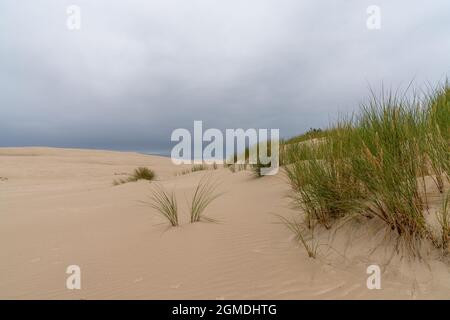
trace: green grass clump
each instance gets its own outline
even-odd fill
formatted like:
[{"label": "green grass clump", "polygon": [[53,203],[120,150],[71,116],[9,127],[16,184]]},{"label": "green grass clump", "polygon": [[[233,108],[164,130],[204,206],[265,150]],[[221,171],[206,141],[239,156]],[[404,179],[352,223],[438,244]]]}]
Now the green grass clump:
[{"label": "green grass clump", "polygon": [[434,91],[429,98],[430,109],[427,115],[427,124],[430,130],[427,134],[426,147],[430,146],[427,151],[427,154],[429,165],[433,174],[433,179],[439,190],[442,194],[444,191],[444,181],[450,171],[450,154],[448,146],[448,142],[450,141],[450,88],[447,82],[446,85]]},{"label": "green grass clump", "polygon": [[265,143],[266,151],[266,155],[269,159],[270,158],[272,154],[272,142],[273,141],[269,140],[267,142],[263,142],[257,145],[255,149],[256,149],[257,160],[255,164],[251,164],[251,167],[255,177],[259,177],[258,178],[263,176],[262,171],[263,168],[270,168],[272,164],[270,162],[266,164],[262,164],[260,157],[260,149]]},{"label": "green grass clump", "polygon": [[169,192],[164,189],[161,185],[157,185],[152,191],[150,198],[150,202],[147,203],[160,214],[169,221],[170,225],[175,227],[179,225],[178,218],[178,208],[177,201],[175,195],[173,191]]},{"label": "green grass clump", "polygon": [[[190,210],[190,222],[192,223],[201,221],[214,222],[217,221],[205,216],[204,212],[211,202],[220,196],[220,194],[215,192],[219,184],[212,180],[212,176],[206,176],[200,180],[196,188],[189,208]],[[172,226],[179,226],[178,211],[178,204],[174,191],[169,192],[164,189],[161,185],[157,184],[152,190],[150,198],[150,201],[143,201],[143,203],[149,205],[154,209],[162,216],[167,219]]]},{"label": "green grass clump", "polygon": [[438,127],[441,133],[446,140],[450,140],[450,84],[447,82],[445,85],[435,90],[431,93],[429,98],[430,102],[430,113],[429,118],[433,125]]},{"label": "green grass clump", "polygon": [[201,179],[196,188],[190,205],[190,222],[192,223],[202,221],[207,221],[211,222],[216,221],[204,215],[204,212],[208,205],[218,197],[221,195],[215,192],[219,184],[213,182],[211,176]]},{"label": "green grass clump", "polygon": [[329,230],[335,220],[347,215],[359,212],[366,197],[365,190],[353,174],[351,162],[347,156],[351,145],[347,140],[350,129],[341,124],[339,130],[334,130],[332,135],[327,138],[326,142],[315,144],[297,144],[289,149],[288,154],[289,164],[285,166],[285,171],[294,191],[293,196],[294,203],[304,211],[306,224],[311,227],[317,222]]},{"label": "green grass clump", "polygon": [[404,101],[399,101],[394,97],[390,97],[372,100],[369,105],[363,107],[361,114],[355,125],[355,130],[352,137],[357,147],[351,158],[353,173],[356,179],[362,183],[369,195],[366,209],[384,222],[402,238],[411,249],[416,249],[416,241],[421,239],[427,235],[427,228],[423,212],[424,205],[417,179],[422,176],[425,163],[425,153],[423,142],[427,129],[423,110],[414,104],[412,106]]},{"label": "green grass clump", "polygon": [[152,180],[155,178],[155,174],[151,169],[144,167],[140,167],[135,169],[132,175],[132,177],[135,181],[143,179],[144,180]]},{"label": "green grass clump", "polygon": [[118,185],[123,184],[129,182],[135,182],[139,180],[146,180],[150,181],[154,180],[155,176],[156,176],[153,170],[150,169],[145,167],[137,167],[133,172],[128,178],[124,179],[119,179],[114,181],[112,185]]},{"label": "green grass clump", "polygon": [[441,247],[443,252],[446,254],[448,253],[450,241],[450,193],[449,191],[443,202],[441,210],[438,214],[437,218],[440,228],[440,240],[437,240],[437,246]]},{"label": "green grass clump", "polygon": [[425,176],[431,176],[440,192],[444,192],[446,180],[450,171],[449,135],[450,113],[450,91],[447,85],[424,99],[399,97],[392,94],[374,96],[363,106],[358,114],[343,120],[329,129],[320,132],[321,138],[313,143],[306,141],[285,144],[282,149],[286,174],[293,191],[294,202],[303,209],[305,222],[310,227],[318,223],[329,229],[337,219],[359,215],[379,218],[392,230],[411,252],[417,253],[422,240],[435,238],[424,216],[428,206],[425,185]]}]

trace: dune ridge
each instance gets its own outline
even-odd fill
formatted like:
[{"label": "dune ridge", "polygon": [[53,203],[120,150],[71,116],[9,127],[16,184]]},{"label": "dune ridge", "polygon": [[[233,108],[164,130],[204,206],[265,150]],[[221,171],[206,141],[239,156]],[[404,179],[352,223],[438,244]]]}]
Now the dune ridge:
[{"label": "dune ridge", "polygon": [[[282,173],[275,176],[258,179],[249,171],[232,172],[225,168],[177,175],[184,167],[174,166],[169,158],[126,152],[49,148],[0,148],[0,176],[7,179],[0,182],[0,299],[309,299],[412,299],[450,299],[450,271],[448,265],[431,254],[424,261],[408,260],[392,254],[390,244],[376,223],[360,228],[350,224],[337,232],[321,232],[318,259],[310,259],[294,240],[291,233],[278,220],[275,215],[294,215],[288,196],[290,188]],[[140,166],[148,167],[155,171],[157,181],[170,190],[174,189],[180,200],[180,226],[172,228],[151,208],[139,202],[148,198],[152,182],[140,181],[113,186],[112,181]],[[190,223],[185,199],[191,195],[200,179],[206,175],[212,175],[224,193],[207,207],[207,215],[219,223]],[[82,274],[82,290],[66,290],[66,267],[72,264],[80,265]],[[376,263],[383,269],[381,290],[369,290],[366,286],[366,267]]]}]

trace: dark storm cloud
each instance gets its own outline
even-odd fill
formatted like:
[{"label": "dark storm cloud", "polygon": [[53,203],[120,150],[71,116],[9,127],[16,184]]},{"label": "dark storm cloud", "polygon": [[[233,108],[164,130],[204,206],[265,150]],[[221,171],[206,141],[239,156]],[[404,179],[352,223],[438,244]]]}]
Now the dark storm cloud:
[{"label": "dark storm cloud", "polygon": [[[170,133],[177,127],[191,128],[194,120],[204,120],[204,127],[233,128],[281,128],[282,136],[289,136],[313,127],[325,126],[337,113],[355,110],[368,92],[369,83],[376,90],[381,85],[396,88],[414,79],[417,84],[441,82],[450,71],[450,4],[447,0],[424,1],[347,1],[249,0],[89,1],[30,1],[21,7],[16,1],[7,0],[0,3],[0,146],[41,145],[165,151],[170,147]],[[80,31],[69,31],[66,27],[66,9],[71,3],[81,7],[82,26]],[[381,30],[371,31],[366,28],[366,8],[373,3],[381,7]]]}]

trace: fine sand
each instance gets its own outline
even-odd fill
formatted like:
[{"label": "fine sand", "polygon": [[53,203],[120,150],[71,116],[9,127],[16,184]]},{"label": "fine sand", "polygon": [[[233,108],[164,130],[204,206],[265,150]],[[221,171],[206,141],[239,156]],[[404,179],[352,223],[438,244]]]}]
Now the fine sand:
[{"label": "fine sand", "polygon": [[[174,166],[169,158],[122,152],[42,148],[0,148],[0,299],[294,299],[393,299],[397,298],[450,299],[450,267],[432,250],[421,261],[411,260],[392,253],[393,243],[376,222],[362,225],[352,222],[330,232],[319,230],[320,243],[318,259],[311,259],[285,226],[278,223],[277,214],[293,217],[298,212],[291,208],[288,196],[290,189],[281,172],[276,176],[255,178],[250,171],[233,172],[221,166],[216,170],[202,171],[181,175],[175,175],[187,167]],[[141,181],[113,186],[113,180],[121,178],[138,166],[145,166],[155,170],[159,183],[169,190],[175,189],[180,207],[181,226],[172,228],[151,208],[140,202],[148,199],[153,182]],[[187,202],[199,180],[206,174],[213,174],[223,194],[207,208],[206,214],[219,223],[188,223]],[[77,264],[81,269],[81,290],[67,290],[66,285],[66,267]],[[382,272],[380,290],[369,290],[366,285],[368,275],[365,270],[372,264],[380,265]]]}]

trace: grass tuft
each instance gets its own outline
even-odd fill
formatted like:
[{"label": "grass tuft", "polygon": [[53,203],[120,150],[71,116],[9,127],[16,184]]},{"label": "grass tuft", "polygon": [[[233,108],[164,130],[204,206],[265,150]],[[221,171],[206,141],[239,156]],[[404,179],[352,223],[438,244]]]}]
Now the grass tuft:
[{"label": "grass tuft", "polygon": [[140,180],[148,180],[150,181],[154,179],[155,178],[155,174],[151,169],[144,167],[139,167],[135,169],[132,175],[132,177],[135,181]]},{"label": "grass tuft", "polygon": [[175,227],[179,225],[178,218],[178,208],[177,201],[175,196],[174,191],[169,192],[164,189],[161,185],[157,184],[153,189],[150,197],[150,201],[148,204],[154,209],[158,211],[158,213],[168,220],[171,225]]},{"label": "grass tuft", "polygon": [[139,180],[146,180],[150,181],[154,180],[156,176],[153,170],[150,169],[145,167],[137,167],[133,172],[128,178],[115,180],[113,181],[113,185],[115,186],[126,183],[131,182],[135,182]]},{"label": "grass tuft", "polygon": [[439,223],[440,227],[440,241],[438,244],[442,249],[444,253],[448,253],[449,246],[450,242],[450,192],[448,192],[443,202],[441,210],[438,214],[437,219]]},{"label": "grass tuft", "polygon": [[220,194],[216,192],[218,184],[213,181],[211,176],[206,176],[201,179],[198,184],[195,190],[190,206],[190,222],[192,223],[202,221],[214,222],[215,220],[204,215],[205,210],[209,204],[220,196]]}]

